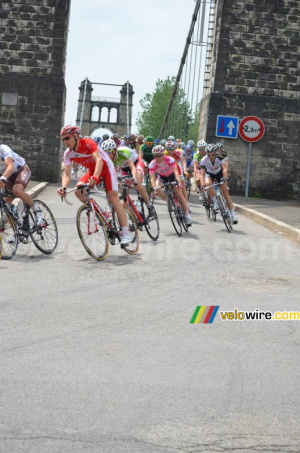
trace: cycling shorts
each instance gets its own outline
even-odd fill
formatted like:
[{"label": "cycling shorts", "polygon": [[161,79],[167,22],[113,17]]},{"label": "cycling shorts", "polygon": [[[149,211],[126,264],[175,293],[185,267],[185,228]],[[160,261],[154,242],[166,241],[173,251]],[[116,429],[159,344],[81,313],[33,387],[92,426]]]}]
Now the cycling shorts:
[{"label": "cycling shorts", "polygon": [[205,177],[209,177],[214,181],[220,182],[223,177],[223,173],[222,169],[216,174],[212,174],[206,171],[205,173]]},{"label": "cycling shorts", "polygon": [[[112,163],[112,168],[109,164],[103,168],[99,179],[103,180],[105,185],[106,192],[109,192],[113,190],[118,192],[118,184],[116,171]],[[84,174],[80,179],[76,185],[79,185],[83,183],[86,184],[93,174],[94,173],[90,173],[90,169],[88,169],[87,173]]]},{"label": "cycling shorts", "polygon": [[159,175],[157,179],[157,181],[160,181],[164,183],[164,184],[169,182],[173,182],[176,181],[175,175],[176,174],[172,173],[168,176],[165,176]]},{"label": "cycling shorts", "polygon": [[24,190],[27,186],[29,182],[31,176],[31,172],[30,169],[26,163],[23,167],[22,167],[15,173],[8,178],[6,184],[6,188],[11,191],[12,191],[14,185],[17,184],[21,184],[24,188]]}]

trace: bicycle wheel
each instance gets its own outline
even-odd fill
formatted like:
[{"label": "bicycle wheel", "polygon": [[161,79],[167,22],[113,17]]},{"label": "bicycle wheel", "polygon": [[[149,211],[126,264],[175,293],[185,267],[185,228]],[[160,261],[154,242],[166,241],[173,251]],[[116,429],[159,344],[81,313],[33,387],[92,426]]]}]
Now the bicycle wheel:
[{"label": "bicycle wheel", "polygon": [[41,210],[44,222],[42,226],[38,227],[36,224],[35,215],[31,209],[28,210],[29,227],[31,231],[30,235],[33,243],[42,253],[47,254],[51,254],[56,249],[58,242],[58,231],[55,219],[51,211],[47,205],[43,202],[39,200],[34,200],[34,204]]},{"label": "bicycle wheel", "polygon": [[190,197],[191,187],[191,183],[190,178],[189,178],[185,180],[185,184],[188,197],[189,200]]},{"label": "bicycle wheel", "polygon": [[211,217],[213,221],[216,221],[216,211],[214,209],[212,200],[210,198],[210,209]]},{"label": "bicycle wheel", "polygon": [[[0,210],[0,232],[2,240],[2,259],[11,259],[15,255],[17,248],[18,244],[17,231],[17,226],[12,216],[9,212],[7,208],[4,208],[4,211]],[[4,220],[2,217],[2,211],[3,213]]]},{"label": "bicycle wheel", "polygon": [[185,232],[188,232],[188,228],[186,224],[186,219],[185,214],[180,203],[177,198],[174,199],[175,203],[180,220],[183,228]]},{"label": "bicycle wheel", "polygon": [[220,209],[220,213],[222,217],[228,233],[231,233],[232,228],[231,219],[229,212],[226,206],[225,201],[222,197],[217,197]]},{"label": "bicycle wheel", "polygon": [[[127,245],[123,247],[126,252],[131,255],[133,255],[137,253],[139,249],[139,239],[138,228],[133,216],[126,206],[124,206],[124,207],[126,214],[127,221],[129,233],[130,234],[132,238],[130,244]],[[120,239],[121,227],[118,218],[114,209],[112,210],[113,222],[114,223],[116,230],[119,232],[118,235]]]},{"label": "bicycle wheel", "polygon": [[160,231],[159,221],[157,215],[155,211],[155,215],[149,219],[146,214],[145,202],[143,200],[141,204],[142,208],[142,214],[145,220],[145,224],[144,225],[147,233],[150,238],[154,241],[158,239]]},{"label": "bicycle wheel", "polygon": [[95,212],[96,220],[95,224],[93,212],[89,205],[83,205],[78,208],[76,219],[77,230],[81,241],[88,254],[96,260],[101,261],[105,259],[108,253],[109,249],[109,244],[107,231],[104,220],[101,215],[97,212]]},{"label": "bicycle wheel", "polygon": [[205,210],[207,216],[209,219],[211,215],[210,204],[210,198],[208,194],[207,194],[205,190],[203,193],[203,198]]},{"label": "bicycle wheel", "polygon": [[178,211],[173,199],[169,198],[168,199],[168,211],[174,228],[178,236],[182,236],[182,225]]}]

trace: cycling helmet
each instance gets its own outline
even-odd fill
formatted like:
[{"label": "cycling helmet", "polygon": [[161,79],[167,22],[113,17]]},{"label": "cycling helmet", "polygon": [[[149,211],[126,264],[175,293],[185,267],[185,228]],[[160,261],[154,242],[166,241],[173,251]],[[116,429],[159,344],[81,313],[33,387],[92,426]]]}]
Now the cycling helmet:
[{"label": "cycling helmet", "polygon": [[152,152],[153,156],[163,156],[164,154],[164,147],[161,145],[155,145],[157,146],[153,147]]},{"label": "cycling helmet", "polygon": [[130,140],[130,136],[128,135],[124,135],[124,140]]},{"label": "cycling helmet", "polygon": [[172,141],[173,140],[168,140],[165,144],[165,149],[168,150],[174,150],[176,147],[176,142]]},{"label": "cycling helmet", "polygon": [[97,145],[101,139],[101,137],[93,137],[93,140]]},{"label": "cycling helmet", "polygon": [[213,152],[213,150],[214,144],[207,144],[205,150],[207,154]]},{"label": "cycling helmet", "polygon": [[222,143],[218,142],[216,145],[218,149],[223,150],[224,147]]},{"label": "cycling helmet", "polygon": [[80,128],[79,126],[67,125],[61,129],[60,134],[62,136],[68,134],[74,135],[76,134],[80,134]]},{"label": "cycling helmet", "polygon": [[138,135],[137,139],[140,140],[144,140],[144,136],[142,135]]},{"label": "cycling helmet", "polygon": [[168,141],[171,141],[169,140],[174,141],[175,141],[175,137],[171,135],[168,137]]},{"label": "cycling helmet", "polygon": [[145,143],[149,142],[154,143],[154,137],[150,136],[147,136],[145,139]]},{"label": "cycling helmet", "polygon": [[192,147],[188,145],[186,146],[185,147],[185,151],[192,151]]},{"label": "cycling helmet", "polygon": [[114,140],[113,139],[109,139],[104,141],[103,141],[101,145],[101,149],[107,153],[110,154],[113,149],[116,149],[116,144]]},{"label": "cycling helmet", "polygon": [[114,139],[118,139],[119,138],[119,134],[115,133],[114,133],[111,138]]},{"label": "cycling helmet", "polygon": [[109,139],[109,135],[108,134],[104,134],[102,137],[103,140],[108,140]]},{"label": "cycling helmet", "polygon": [[198,148],[204,148],[208,145],[207,144],[204,140],[200,140],[197,145]]},{"label": "cycling helmet", "polygon": [[185,143],[181,141],[180,141],[177,146],[178,146],[178,148],[184,149],[185,147]]},{"label": "cycling helmet", "polygon": [[136,140],[136,135],[134,134],[130,134],[130,139],[132,140]]},{"label": "cycling helmet", "polygon": [[193,147],[194,145],[194,141],[193,140],[189,140],[187,143],[187,145],[189,145]]},{"label": "cycling helmet", "polygon": [[160,145],[165,146],[165,145],[167,141],[164,139],[163,138],[160,142]]},{"label": "cycling helmet", "polygon": [[154,142],[155,145],[159,145],[160,144],[160,140],[159,139],[155,139]]}]

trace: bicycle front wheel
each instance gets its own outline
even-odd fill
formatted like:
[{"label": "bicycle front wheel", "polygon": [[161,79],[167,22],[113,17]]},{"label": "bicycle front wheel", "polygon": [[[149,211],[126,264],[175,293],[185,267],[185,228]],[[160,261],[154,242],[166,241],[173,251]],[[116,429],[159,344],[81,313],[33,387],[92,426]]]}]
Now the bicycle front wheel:
[{"label": "bicycle front wheel", "polygon": [[222,217],[228,233],[231,233],[232,227],[231,218],[228,210],[226,206],[225,201],[221,198],[223,197],[217,197],[219,203],[220,211]]},{"label": "bicycle front wheel", "polygon": [[0,210],[0,232],[2,240],[2,259],[11,259],[15,255],[17,248],[18,244],[17,231],[17,226],[12,216],[6,208]]},{"label": "bicycle front wheel", "polygon": [[34,244],[42,253],[47,254],[51,254],[56,249],[58,242],[58,231],[55,219],[51,211],[47,205],[43,202],[39,200],[34,200],[34,204],[39,208],[42,213],[43,222],[42,226],[37,226],[36,223],[35,216],[32,210],[28,210],[29,227],[31,231],[31,239]]},{"label": "bicycle front wheel", "polygon": [[148,235],[153,241],[157,241],[160,231],[160,229],[159,222],[156,211],[153,217],[147,218],[146,215],[145,203],[143,201],[142,204],[142,213],[144,217],[145,221],[145,224],[144,224],[146,231]]},{"label": "bicycle front wheel", "polygon": [[182,236],[182,225],[178,211],[173,199],[168,198],[168,211],[174,228],[178,236]]},{"label": "bicycle front wheel", "polygon": [[76,223],[79,236],[82,243],[88,254],[96,260],[101,261],[105,259],[108,253],[109,247],[109,243],[107,231],[105,224],[105,222],[102,217],[98,212],[95,212],[95,218],[92,211],[89,205],[83,205],[78,208],[76,219]]}]

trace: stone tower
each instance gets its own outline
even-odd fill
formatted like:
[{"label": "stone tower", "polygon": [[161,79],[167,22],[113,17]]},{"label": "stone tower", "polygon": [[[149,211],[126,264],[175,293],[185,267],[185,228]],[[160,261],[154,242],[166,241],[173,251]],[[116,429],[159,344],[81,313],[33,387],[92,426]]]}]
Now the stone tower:
[{"label": "stone tower", "polygon": [[[212,142],[220,141],[215,135],[217,114],[240,117],[255,115],[262,119],[266,129],[263,139],[253,145],[249,195],[258,194],[266,197],[270,196],[280,198],[300,193],[300,78],[300,6],[298,1],[290,0],[216,0],[216,14],[213,45],[210,57],[209,76],[209,85],[206,90],[201,106],[200,132],[198,136]],[[222,139],[229,156],[231,179],[230,185],[235,194],[245,194],[247,143],[239,139]]]},{"label": "stone tower", "polygon": [[[79,89],[79,96],[77,114],[76,124],[81,126],[81,136],[90,136],[95,129],[102,128],[107,128],[113,133],[117,133],[121,136],[131,131],[127,131],[127,82],[123,85],[115,85],[121,87],[120,94],[120,99],[103,97],[92,97],[93,84],[87,79],[81,82]],[[134,92],[131,84],[129,84],[129,97],[128,101],[129,105],[129,129],[132,124],[132,116],[133,96]],[[103,108],[107,110],[107,117],[103,120],[101,113]],[[116,120],[112,121],[111,116],[111,112],[116,109]],[[94,108],[98,110],[97,118],[93,120],[93,112]]]},{"label": "stone tower", "polygon": [[59,132],[63,122],[65,106],[65,84],[64,80],[70,0],[14,0],[12,1],[2,1],[0,15],[1,22],[0,33],[0,47],[1,51],[0,68],[0,94],[1,98],[0,113],[0,132],[1,142],[6,144],[25,157],[31,169],[34,178],[54,182],[59,179],[61,159]]}]

